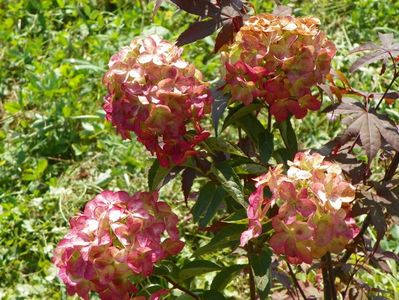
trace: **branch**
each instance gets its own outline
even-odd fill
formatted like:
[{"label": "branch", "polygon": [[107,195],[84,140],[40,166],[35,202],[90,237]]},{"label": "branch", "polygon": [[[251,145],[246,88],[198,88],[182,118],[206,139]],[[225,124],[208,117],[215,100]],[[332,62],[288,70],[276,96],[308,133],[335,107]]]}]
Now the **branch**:
[{"label": "branch", "polygon": [[389,91],[396,80],[398,77],[399,79],[399,73],[396,68],[396,64],[395,60],[392,55],[391,53],[390,55],[393,62],[394,68],[394,73],[392,81],[390,83],[385,91],[383,95],[379,101],[375,109],[376,110],[378,110],[379,107]]},{"label": "branch", "polygon": [[174,288],[178,289],[183,292],[192,297],[193,299],[200,300],[200,297],[195,294],[182,286],[178,283],[171,279],[170,277],[166,276],[162,276],[162,278],[163,278],[173,286],[172,288]]},{"label": "branch", "polygon": [[287,260],[286,262],[289,269],[289,272],[295,284],[304,300],[307,300],[306,296],[303,290],[299,284],[299,282],[298,282],[294,272],[293,271],[292,267],[291,266]]},{"label": "branch", "polygon": [[251,300],[255,300],[257,299],[256,294],[256,290],[255,281],[252,268],[251,265],[251,254],[253,249],[252,248],[252,244],[250,241],[249,243],[245,248],[247,252],[247,254],[249,265],[249,278],[250,294],[250,298]]},{"label": "branch", "polygon": [[397,151],[394,156],[389,167],[388,168],[383,179],[383,181],[388,181],[392,179],[395,174],[395,172],[399,164],[399,151]]}]

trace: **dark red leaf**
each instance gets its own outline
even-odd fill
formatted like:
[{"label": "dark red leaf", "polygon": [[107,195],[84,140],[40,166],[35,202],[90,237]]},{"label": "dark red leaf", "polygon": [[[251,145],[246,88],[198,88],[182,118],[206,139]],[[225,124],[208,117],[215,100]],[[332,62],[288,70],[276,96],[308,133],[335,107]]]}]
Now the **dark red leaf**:
[{"label": "dark red leaf", "polygon": [[187,202],[193,183],[196,176],[196,171],[190,168],[188,168],[184,170],[182,174],[182,189],[186,203],[187,205]]},{"label": "dark red leaf", "polygon": [[219,32],[216,38],[214,52],[217,53],[220,49],[222,47],[226,44],[227,44],[233,41],[235,32],[234,27],[233,21],[231,19],[230,21],[225,23],[221,30]]},{"label": "dark red leaf", "polygon": [[376,231],[377,235],[377,241],[381,240],[384,236],[387,229],[387,226],[384,214],[381,207],[380,206],[376,206],[371,209],[370,213],[371,217],[371,223],[374,227]]},{"label": "dark red leaf", "polygon": [[208,0],[170,0],[175,4],[181,9],[191,14],[197,15],[203,18],[204,17],[214,17],[219,15],[220,11],[220,9],[213,4]]},{"label": "dark red leaf", "polygon": [[362,147],[365,151],[369,159],[369,163],[375,157],[382,144],[382,139],[384,139],[391,147],[397,151],[399,151],[399,132],[396,126],[385,116],[378,114],[372,109],[367,110],[361,102],[349,102],[347,98],[342,100],[346,101],[338,105],[333,105],[324,111],[333,111],[337,114],[348,114],[342,121],[342,123],[348,126],[343,135],[339,137],[338,142],[340,145],[344,144],[352,138],[359,138]]},{"label": "dark red leaf", "polygon": [[210,20],[197,22],[190,25],[188,29],[183,32],[178,38],[176,44],[178,46],[183,46],[183,45],[191,43],[212,34],[218,27],[218,22],[215,18]]}]

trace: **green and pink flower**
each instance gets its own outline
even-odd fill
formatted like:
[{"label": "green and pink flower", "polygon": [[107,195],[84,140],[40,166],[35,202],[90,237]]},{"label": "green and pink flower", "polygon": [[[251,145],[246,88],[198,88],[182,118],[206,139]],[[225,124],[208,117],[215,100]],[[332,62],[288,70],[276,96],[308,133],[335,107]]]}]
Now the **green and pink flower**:
[{"label": "green and pink flower", "polygon": [[130,299],[138,290],[131,280],[132,277],[145,277],[151,274],[156,263],[172,255],[179,253],[185,245],[179,238],[177,226],[178,219],[165,202],[158,201],[158,195],[154,192],[139,192],[131,196],[125,192],[118,192],[104,191],[86,204],[85,208],[83,213],[71,219],[69,232],[57,246],[54,252],[53,262],[59,269],[59,275],[67,287],[68,295],[77,294],[84,299],[89,299],[89,292],[93,291],[98,293],[101,299]]}]

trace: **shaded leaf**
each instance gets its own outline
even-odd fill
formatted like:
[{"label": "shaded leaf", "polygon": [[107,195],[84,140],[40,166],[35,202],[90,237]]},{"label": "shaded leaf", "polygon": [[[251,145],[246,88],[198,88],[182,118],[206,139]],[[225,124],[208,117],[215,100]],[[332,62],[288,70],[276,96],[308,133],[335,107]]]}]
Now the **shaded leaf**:
[{"label": "shaded leaf", "polygon": [[191,262],[190,262],[183,266],[179,273],[179,277],[180,281],[183,281],[192,277],[194,277],[202,274],[220,270],[222,268],[216,264],[212,262],[204,260],[196,260]]},{"label": "shaded leaf", "polygon": [[187,201],[193,184],[195,177],[196,179],[197,174],[195,170],[190,168],[187,168],[183,171],[182,176],[182,188],[183,194],[187,205]]},{"label": "shaded leaf", "polygon": [[260,253],[249,253],[249,260],[253,274],[254,274],[254,279],[256,287],[260,300],[266,299],[270,291],[271,279],[271,261],[272,253],[269,249],[265,249]]},{"label": "shaded leaf", "polygon": [[227,153],[239,156],[245,156],[241,149],[229,142],[221,138],[213,137],[209,137],[209,138],[205,140],[206,145],[209,147],[212,152],[220,152]]},{"label": "shaded leaf", "polygon": [[231,110],[228,115],[227,115],[223,124],[222,131],[230,125],[239,119],[259,109],[263,106],[261,103],[253,103],[251,104],[246,106],[242,105],[236,108]]},{"label": "shaded leaf", "polygon": [[224,289],[229,283],[246,265],[234,265],[222,269],[215,277],[212,282],[211,287],[212,290],[220,291],[224,290]]},{"label": "shaded leaf", "polygon": [[192,210],[193,216],[194,221],[199,223],[200,227],[204,227],[211,221],[215,214],[224,197],[225,193],[224,189],[220,186],[216,186],[213,182],[209,182],[202,187],[199,193],[199,196]]},{"label": "shaded leaf", "polygon": [[273,142],[273,138],[274,138],[273,134],[266,130],[265,129],[264,133],[259,136],[258,135],[259,145],[259,149],[260,159],[262,163],[267,164],[272,155],[274,146]]},{"label": "shaded leaf", "polygon": [[225,300],[226,298],[220,292],[213,290],[207,290],[209,291],[205,291],[202,296],[203,296],[203,299],[210,300]]},{"label": "shaded leaf", "polygon": [[290,159],[292,159],[298,151],[298,147],[296,135],[294,130],[292,127],[290,119],[285,120],[285,121],[278,123],[277,127],[278,126],[280,133],[290,157]]},{"label": "shaded leaf", "polygon": [[224,112],[228,104],[228,102],[230,98],[226,95],[224,93],[222,88],[220,87],[216,87],[218,88],[213,88],[211,91],[212,97],[214,98],[214,102],[212,104],[212,120],[213,126],[215,130],[215,135],[218,136],[218,131],[219,121],[223,115]]},{"label": "shaded leaf", "polygon": [[148,187],[150,191],[156,191],[166,184],[172,179],[177,176],[179,172],[183,170],[183,167],[163,168],[161,167],[158,160],[155,160],[149,170],[148,175]]},{"label": "shaded leaf", "polygon": [[371,223],[374,227],[376,231],[377,235],[377,240],[381,240],[384,236],[387,228],[387,226],[383,211],[382,211],[381,207],[377,206],[376,206],[371,209],[370,213],[371,219]]},{"label": "shaded leaf", "polygon": [[238,247],[240,240],[241,232],[245,230],[248,224],[230,224],[225,227],[221,229],[218,233],[216,233],[209,243],[201,247],[195,251],[194,256],[199,256],[229,247],[232,249]]}]

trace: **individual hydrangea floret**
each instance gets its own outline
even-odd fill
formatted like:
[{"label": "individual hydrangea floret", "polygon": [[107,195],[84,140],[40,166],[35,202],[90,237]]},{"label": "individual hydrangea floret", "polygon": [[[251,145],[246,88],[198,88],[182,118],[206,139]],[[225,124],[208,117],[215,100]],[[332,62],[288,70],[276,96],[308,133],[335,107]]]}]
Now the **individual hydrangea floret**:
[{"label": "individual hydrangea floret", "polygon": [[[345,178],[339,165],[325,160],[319,153],[301,152],[296,154],[293,162],[288,162],[289,168],[286,176],[283,171],[283,166],[279,165],[266,174],[256,178],[255,190],[249,198],[249,206],[247,210],[249,221],[249,227],[241,236],[241,246],[246,245],[250,239],[257,237],[262,233],[262,225],[269,221],[266,214],[271,206],[278,205],[278,213],[271,220],[274,233],[269,241],[272,248],[276,254],[285,255],[290,263],[312,263],[313,259],[320,258],[328,252],[337,253],[341,252],[346,246],[357,234],[359,230],[350,214],[350,204],[355,198],[355,189]],[[268,188],[270,196],[265,193]]]},{"label": "individual hydrangea floret", "polygon": [[320,109],[320,103],[312,93],[312,87],[323,82],[330,71],[331,60],[337,51],[334,44],[326,38],[325,34],[319,30],[319,20],[315,18],[296,18],[292,16],[277,16],[270,14],[259,14],[249,18],[237,34],[233,43],[222,52],[223,71],[226,83],[225,90],[232,94],[232,99],[248,105],[256,99],[260,99],[269,105],[271,114],[275,116],[277,121],[282,121],[293,115],[297,118],[302,118],[306,115],[308,110],[316,110]]},{"label": "individual hydrangea floret", "polygon": [[59,276],[66,285],[68,294],[77,294],[84,299],[89,299],[89,292],[93,291],[98,293],[101,299],[130,299],[138,291],[131,279],[135,277],[139,278],[148,276],[152,273],[154,265],[159,261],[180,252],[185,244],[179,240],[177,225],[178,219],[165,202],[158,201],[158,194],[154,192],[139,192],[131,196],[125,192],[118,192],[104,191],[86,204],[84,212],[70,220],[70,230],[54,251],[53,263],[59,268]]},{"label": "individual hydrangea floret", "polygon": [[[182,49],[162,39],[155,35],[147,37],[134,39],[129,46],[125,47],[112,57],[109,63],[109,69],[102,80],[108,91],[104,106],[107,120],[111,122],[123,138],[130,138],[130,132],[134,132],[139,140],[151,153],[155,153],[163,167],[167,167],[173,164],[181,164],[190,156],[195,155],[195,146],[208,137],[209,133],[202,128],[200,122],[209,111],[212,100],[208,86],[202,79],[201,73],[192,65],[181,59]],[[189,130],[193,131],[187,134]]]}]

